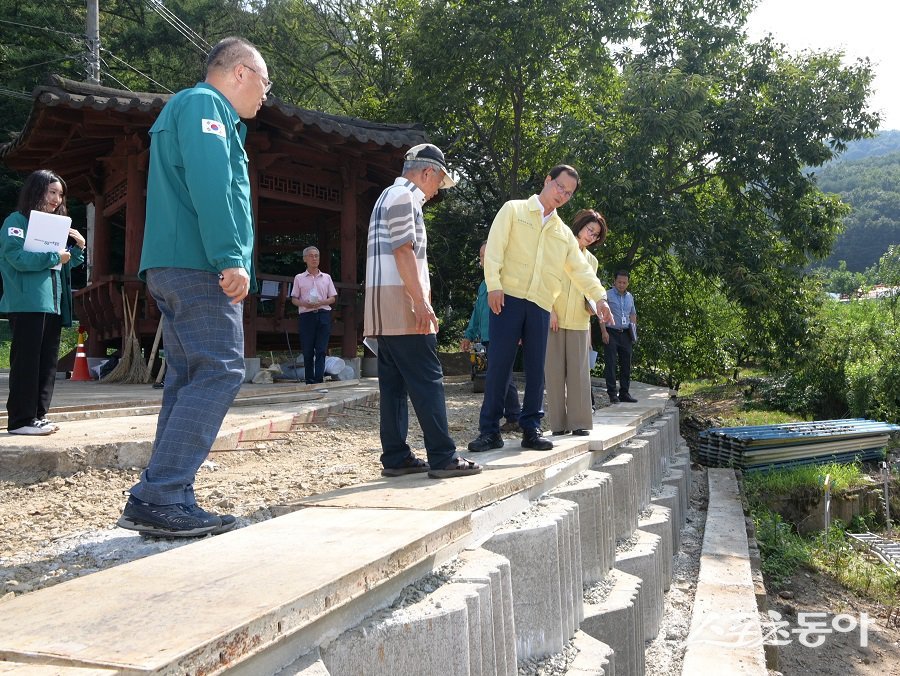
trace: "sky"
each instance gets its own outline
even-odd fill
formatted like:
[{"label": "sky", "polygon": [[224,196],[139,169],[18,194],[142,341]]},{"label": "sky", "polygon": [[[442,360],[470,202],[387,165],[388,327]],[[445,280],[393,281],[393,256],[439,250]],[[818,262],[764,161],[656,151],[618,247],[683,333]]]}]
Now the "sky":
[{"label": "sky", "polygon": [[876,74],[873,85],[874,92],[869,101],[871,109],[881,113],[881,130],[900,129],[900,35],[895,17],[896,0],[762,0],[747,22],[750,39],[757,39],[770,32],[792,52],[798,52],[804,49],[825,50],[843,49],[851,62],[857,58],[870,57]]}]

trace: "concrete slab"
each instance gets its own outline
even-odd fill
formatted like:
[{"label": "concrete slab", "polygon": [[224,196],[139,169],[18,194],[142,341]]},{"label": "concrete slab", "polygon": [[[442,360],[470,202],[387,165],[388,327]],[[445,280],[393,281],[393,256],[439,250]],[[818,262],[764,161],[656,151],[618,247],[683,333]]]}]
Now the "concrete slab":
[{"label": "concrete slab", "polygon": [[712,469],[708,470],[709,492],[709,509],[705,529],[698,582],[682,671],[684,675],[710,672],[763,675],[767,673],[759,613],[756,603],[744,516],[738,486],[732,469]]},{"label": "concrete slab", "polygon": [[[0,654],[7,659],[88,667],[115,668],[135,673],[149,673],[176,668],[187,674],[215,671],[240,661],[274,643],[293,636],[327,614],[393,579],[469,533],[469,513],[406,510],[400,518],[392,518],[381,510],[308,509],[18,597],[4,603],[0,624]],[[141,609],[140,631],[123,631],[123,627],[134,627],[135,608]]]},{"label": "concrete slab", "polygon": [[543,480],[544,474],[542,469],[515,467],[484,472],[472,476],[441,480],[432,479],[423,474],[386,478],[367,483],[335,490],[306,498],[294,503],[276,506],[271,510],[276,514],[282,514],[308,507],[414,509],[450,511],[472,511],[528,488]]},{"label": "concrete slab", "polygon": [[84,668],[74,667],[55,666],[6,661],[0,661],[0,674],[15,674],[19,676],[109,676],[120,673],[113,669]]}]

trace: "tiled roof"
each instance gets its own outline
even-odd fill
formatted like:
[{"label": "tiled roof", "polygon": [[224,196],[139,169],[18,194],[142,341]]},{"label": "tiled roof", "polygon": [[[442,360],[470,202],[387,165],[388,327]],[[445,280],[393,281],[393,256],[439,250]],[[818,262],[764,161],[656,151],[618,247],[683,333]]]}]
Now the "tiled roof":
[{"label": "tiled roof", "polygon": [[[143,113],[156,114],[170,98],[171,94],[126,91],[67,79],[57,76],[51,76],[47,83],[36,87],[33,92],[35,103],[24,129],[13,141],[0,146],[0,158],[4,157],[26,142],[39,108],[61,107],[75,109],[92,109],[98,111],[113,111],[126,114]],[[358,142],[403,148],[424,142],[428,139],[420,125],[408,124],[385,124],[354,118],[323,113],[296,107],[271,96],[258,116],[261,123],[269,122],[278,123],[277,118],[287,119],[296,118],[308,127],[314,127],[326,134],[336,134],[346,139],[352,139]],[[148,129],[153,120],[148,120]]]}]

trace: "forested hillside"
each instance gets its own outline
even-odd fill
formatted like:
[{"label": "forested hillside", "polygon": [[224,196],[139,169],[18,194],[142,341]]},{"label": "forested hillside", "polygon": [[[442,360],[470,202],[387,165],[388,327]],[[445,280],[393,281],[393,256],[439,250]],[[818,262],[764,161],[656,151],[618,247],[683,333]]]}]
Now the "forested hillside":
[{"label": "forested hillside", "polygon": [[891,244],[900,244],[900,131],[881,132],[877,137],[851,144],[846,153],[816,172],[818,185],[823,192],[836,194],[853,209],[844,219],[845,231],[837,240],[832,253],[825,263],[828,267],[837,268],[840,260],[846,261],[848,270],[861,272],[875,264]]}]

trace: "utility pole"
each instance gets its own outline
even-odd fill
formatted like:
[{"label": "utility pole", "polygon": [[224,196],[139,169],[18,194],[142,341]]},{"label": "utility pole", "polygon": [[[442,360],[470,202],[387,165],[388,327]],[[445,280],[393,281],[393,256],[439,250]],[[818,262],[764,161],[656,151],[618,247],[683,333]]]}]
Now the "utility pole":
[{"label": "utility pole", "polygon": [[100,84],[100,46],[99,23],[99,0],[87,0],[86,37],[87,50],[86,59],[86,67],[87,81],[93,84]]}]

